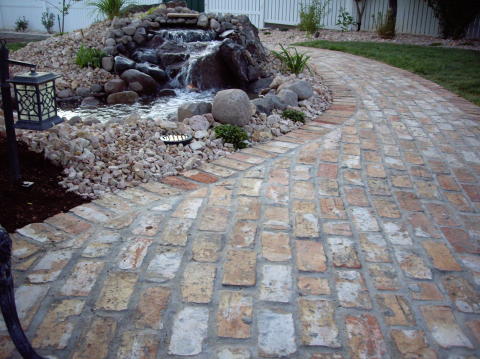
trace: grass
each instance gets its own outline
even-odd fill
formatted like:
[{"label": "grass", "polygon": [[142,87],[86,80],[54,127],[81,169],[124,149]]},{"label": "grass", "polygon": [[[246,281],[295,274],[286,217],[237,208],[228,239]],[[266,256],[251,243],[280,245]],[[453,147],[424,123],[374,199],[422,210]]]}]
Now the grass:
[{"label": "grass", "polygon": [[15,42],[11,43],[7,43],[6,46],[9,50],[10,51],[15,51],[20,49],[26,46],[27,44],[27,42]]},{"label": "grass", "polygon": [[480,106],[480,52],[470,50],[412,45],[406,45],[383,43],[361,42],[336,42],[321,40],[299,43],[297,45],[340,51],[373,59],[401,68],[419,75],[440,85],[475,104]]}]

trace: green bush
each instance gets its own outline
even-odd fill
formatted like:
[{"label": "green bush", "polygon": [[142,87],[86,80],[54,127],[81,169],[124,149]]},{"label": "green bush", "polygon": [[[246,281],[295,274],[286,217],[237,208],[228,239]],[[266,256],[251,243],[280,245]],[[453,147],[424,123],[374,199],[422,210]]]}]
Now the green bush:
[{"label": "green bush", "polygon": [[476,0],[426,0],[428,4],[434,11],[435,15],[439,20],[440,29],[442,34],[442,37],[447,38],[451,37],[455,39],[463,38],[465,35],[469,25],[471,24],[480,13],[480,1]]},{"label": "green bush", "polygon": [[52,29],[54,25],[55,19],[55,15],[47,10],[48,11],[43,12],[42,15],[41,22],[49,34],[53,33],[52,32]]},{"label": "green bush", "polygon": [[97,68],[101,66],[102,57],[107,56],[104,52],[98,49],[86,47],[82,44],[77,52],[76,57],[76,64],[82,68],[85,67],[92,67]]},{"label": "green bush", "polygon": [[[298,53],[297,48],[286,48],[281,45],[281,51],[277,52],[278,51],[272,51],[273,55],[280,60],[284,69],[285,70],[296,75],[297,75],[303,72],[305,68],[309,70],[308,62],[311,57],[303,53]],[[294,50],[292,51],[288,49]]]},{"label": "green bush", "polygon": [[356,24],[356,23],[353,18],[353,17],[345,8],[341,7],[340,6],[340,11],[338,16],[337,19],[336,25],[341,27],[341,32],[345,32],[350,30],[352,25]]},{"label": "green bush", "polygon": [[313,0],[308,4],[303,3],[305,2],[301,2],[300,7],[300,12],[299,16],[300,18],[299,29],[308,33],[312,35],[318,30],[323,27],[322,23],[323,17],[329,12],[326,10],[330,0]]},{"label": "green bush", "polygon": [[22,32],[27,30],[29,22],[26,20],[25,16],[18,18],[15,23],[15,30],[18,31],[22,31]]},{"label": "green bush", "polygon": [[379,36],[384,39],[393,39],[395,36],[395,24],[396,20],[392,10],[390,8],[385,16],[379,11],[376,21],[377,22],[376,26],[376,30]]},{"label": "green bush", "polygon": [[89,5],[95,7],[99,13],[106,16],[110,21],[116,16],[120,16],[122,8],[131,2],[129,0],[98,0],[87,3]]},{"label": "green bush", "polygon": [[235,149],[239,149],[247,147],[246,140],[248,140],[248,135],[245,130],[240,127],[233,125],[225,124],[215,127],[215,134],[217,138],[221,138],[227,143],[232,143]]},{"label": "green bush", "polygon": [[300,122],[305,123],[305,114],[302,112],[297,110],[291,109],[287,109],[282,112],[282,117],[286,119],[289,119],[295,122]]}]

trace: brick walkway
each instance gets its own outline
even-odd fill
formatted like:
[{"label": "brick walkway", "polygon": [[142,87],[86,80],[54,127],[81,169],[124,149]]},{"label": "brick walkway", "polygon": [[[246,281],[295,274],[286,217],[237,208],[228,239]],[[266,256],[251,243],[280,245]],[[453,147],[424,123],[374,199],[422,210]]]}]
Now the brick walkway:
[{"label": "brick walkway", "polygon": [[[17,294],[21,318],[35,347],[42,353],[57,358],[171,358],[190,355],[196,358],[247,358],[270,357],[305,358],[473,358],[480,345],[480,155],[480,109],[429,82],[401,70],[354,56],[320,50],[310,50],[314,60],[334,91],[335,102],[331,109],[316,121],[273,142],[246,149],[194,171],[106,197],[22,229],[14,235]],[[10,358],[12,347],[2,327],[0,334],[0,358]]]}]

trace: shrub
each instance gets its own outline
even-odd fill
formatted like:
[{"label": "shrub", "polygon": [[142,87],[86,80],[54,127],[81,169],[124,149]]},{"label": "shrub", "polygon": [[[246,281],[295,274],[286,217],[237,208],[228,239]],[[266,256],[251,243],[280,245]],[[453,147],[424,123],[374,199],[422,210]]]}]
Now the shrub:
[{"label": "shrub", "polygon": [[328,12],[326,9],[328,4],[330,0],[312,0],[309,4],[301,3],[300,6],[300,20],[299,29],[308,33],[312,35],[318,30],[323,27],[322,22],[323,18]]},{"label": "shrub", "polygon": [[290,48],[286,48],[281,45],[281,51],[277,52],[278,51],[272,51],[273,55],[281,61],[282,65],[287,71],[297,75],[303,72],[306,67],[310,71],[308,64],[308,60],[309,62],[310,57],[304,53],[298,53],[297,48],[292,48],[293,52],[288,49]]},{"label": "shrub", "polygon": [[20,17],[16,20],[15,25],[16,26],[15,29],[17,31],[26,31],[28,27],[29,22],[28,22],[24,16],[22,17]]},{"label": "shrub", "polygon": [[102,57],[107,56],[104,52],[98,49],[86,47],[82,44],[77,52],[76,57],[76,64],[82,68],[88,66],[96,68],[101,66]]},{"label": "shrub", "polygon": [[248,135],[245,130],[240,127],[233,125],[227,124],[217,126],[214,128],[216,137],[221,138],[227,143],[233,144],[234,148],[237,149],[245,148],[248,145],[244,142],[248,139]]},{"label": "shrub", "polygon": [[469,24],[473,22],[480,13],[480,1],[476,0],[475,1],[469,0],[426,0],[428,4],[434,11],[435,15],[439,20],[442,37],[447,38],[451,37],[455,39],[463,38],[465,35],[468,28]]},{"label": "shrub", "polygon": [[47,9],[47,11],[42,13],[41,23],[45,28],[49,34],[52,33],[52,29],[54,25],[55,17],[53,13],[50,13]]},{"label": "shrub", "polygon": [[336,25],[341,27],[341,31],[343,32],[348,31],[350,30],[352,25],[356,24],[353,18],[350,14],[345,8],[341,7],[340,9],[339,16],[338,14]]},{"label": "shrub", "polygon": [[297,110],[291,109],[287,109],[282,112],[282,117],[286,119],[289,119],[295,122],[300,122],[305,123],[305,114],[302,112]]},{"label": "shrub", "polygon": [[115,16],[119,16],[123,7],[127,5],[131,1],[127,0],[97,0],[87,3],[91,6],[95,7],[98,12],[106,16],[111,21]]},{"label": "shrub", "polygon": [[390,8],[385,16],[380,12],[378,14],[376,29],[377,32],[380,37],[386,39],[393,39],[395,36],[395,24],[396,20],[392,10]]}]

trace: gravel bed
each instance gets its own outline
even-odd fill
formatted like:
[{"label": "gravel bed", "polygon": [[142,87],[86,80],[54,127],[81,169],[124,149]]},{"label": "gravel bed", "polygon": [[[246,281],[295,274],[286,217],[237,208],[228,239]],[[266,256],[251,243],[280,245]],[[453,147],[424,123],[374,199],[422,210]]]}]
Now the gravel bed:
[{"label": "gravel bed", "polygon": [[393,40],[384,39],[380,38],[375,32],[365,31],[355,32],[357,31],[344,32],[324,29],[319,31],[317,38],[311,36],[304,32],[294,28],[289,28],[288,31],[281,31],[280,29],[272,27],[260,31],[259,35],[262,42],[268,47],[272,48],[281,44],[286,45],[298,42],[315,40],[342,41],[353,41],[374,42],[430,46],[434,44],[441,47],[458,48],[474,50],[480,50],[480,40],[467,39],[459,40],[444,39],[436,37],[430,36],[406,34],[398,34]]}]

